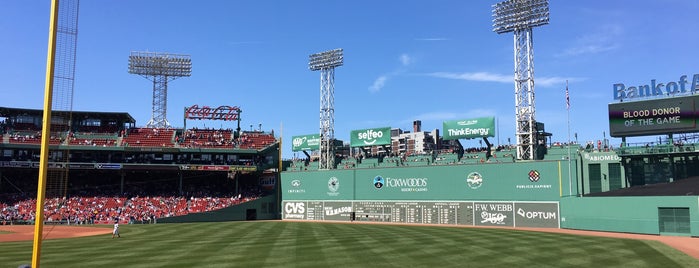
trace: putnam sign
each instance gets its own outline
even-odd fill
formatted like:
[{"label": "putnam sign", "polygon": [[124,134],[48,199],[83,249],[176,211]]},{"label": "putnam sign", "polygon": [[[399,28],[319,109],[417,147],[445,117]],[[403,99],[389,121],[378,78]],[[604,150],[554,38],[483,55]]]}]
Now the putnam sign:
[{"label": "putnam sign", "polygon": [[480,118],[461,120],[443,121],[443,140],[468,139],[486,137],[495,137],[495,121],[494,117],[483,117],[485,118]]},{"label": "putnam sign", "polygon": [[320,138],[319,134],[309,134],[311,135],[293,136],[292,139],[292,151],[317,150],[319,150],[320,146]]},{"label": "putnam sign", "polygon": [[359,130],[355,130],[351,131],[350,137],[350,141],[351,147],[362,147],[366,146],[387,145],[391,145],[391,138],[390,127],[385,127],[381,128],[367,129]]}]

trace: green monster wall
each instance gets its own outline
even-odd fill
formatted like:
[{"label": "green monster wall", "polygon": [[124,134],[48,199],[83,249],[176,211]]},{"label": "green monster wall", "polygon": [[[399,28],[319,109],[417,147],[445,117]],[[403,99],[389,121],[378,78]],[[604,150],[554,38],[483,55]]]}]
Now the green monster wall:
[{"label": "green monster wall", "polygon": [[[697,206],[699,202],[699,197],[695,196],[636,196],[632,197],[588,197],[578,198],[572,197],[562,198],[560,202],[561,216],[561,228],[591,230],[653,234],[660,234],[692,236],[699,236],[699,212]],[[686,210],[686,215],[677,215],[678,222],[665,222],[661,210]]]},{"label": "green monster wall", "polygon": [[283,172],[281,184],[283,200],[451,200],[482,200],[557,201],[562,197],[577,192],[577,184],[569,185],[568,161],[539,161],[527,162],[490,164],[387,168],[298,172]]}]

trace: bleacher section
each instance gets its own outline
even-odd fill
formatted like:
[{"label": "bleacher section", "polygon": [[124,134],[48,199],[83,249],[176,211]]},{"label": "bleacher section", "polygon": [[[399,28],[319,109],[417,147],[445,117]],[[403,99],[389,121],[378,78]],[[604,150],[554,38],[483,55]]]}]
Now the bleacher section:
[{"label": "bleacher section", "polygon": [[430,165],[432,161],[432,157],[428,155],[413,155],[406,157],[406,160],[404,161],[404,165],[407,166],[425,166]]},{"label": "bleacher section", "polygon": [[240,138],[239,143],[239,147],[242,149],[255,149],[257,150],[262,149],[276,142],[276,140],[273,135],[268,133],[260,132],[254,131],[256,132],[243,132]]},{"label": "bleacher section", "polygon": [[[452,165],[477,164],[506,163],[515,163],[515,149],[505,148],[492,152],[491,159],[486,159],[486,151],[470,150],[464,154],[460,159],[459,154],[448,151],[438,153],[434,156],[427,154],[404,156],[388,156],[381,158],[372,157],[364,158],[356,158],[347,156],[338,161],[336,169],[355,169],[382,168],[412,166]],[[304,165],[304,161],[294,160],[291,164],[285,171],[304,171],[317,170],[318,166],[318,162],[310,162],[309,165]],[[562,152],[558,149],[553,150],[555,160],[561,160],[555,157],[561,157]],[[571,146],[571,150],[575,152],[576,146]],[[566,157],[567,155],[567,147],[566,149]]]},{"label": "bleacher section", "polygon": [[177,138],[178,142],[181,147],[196,148],[224,148],[229,149],[233,148],[233,134],[231,130],[196,129],[193,129],[185,131],[181,138]]},{"label": "bleacher section", "polygon": [[382,167],[396,167],[401,166],[403,165],[403,161],[402,158],[398,157],[384,157],[382,162],[379,163],[379,166]]},{"label": "bleacher section", "polygon": [[112,135],[104,133],[105,134],[95,134],[89,133],[91,134],[74,134],[69,137],[68,141],[69,145],[76,146],[94,146],[105,147],[116,146],[119,138],[116,134]]},{"label": "bleacher section", "polygon": [[357,164],[357,160],[353,157],[347,157],[343,159],[342,159],[338,165],[337,168],[340,169],[351,169],[356,168]]},{"label": "bleacher section", "polygon": [[124,138],[123,137],[122,146],[139,147],[174,147],[175,145],[173,141],[175,137],[175,129],[147,128],[135,128],[129,130]]},{"label": "bleacher section", "polygon": [[[16,144],[41,144],[41,132],[35,131],[15,131],[10,134],[5,134],[9,136],[9,143]],[[62,142],[62,138],[60,136],[56,136],[52,135],[48,143],[52,145],[57,145]]]}]

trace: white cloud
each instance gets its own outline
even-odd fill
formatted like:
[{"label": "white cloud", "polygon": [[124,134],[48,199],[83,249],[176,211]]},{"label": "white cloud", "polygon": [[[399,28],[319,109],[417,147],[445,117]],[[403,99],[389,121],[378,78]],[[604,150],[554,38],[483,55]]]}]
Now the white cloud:
[{"label": "white cloud", "polygon": [[514,79],[514,75],[507,75],[497,74],[485,72],[470,72],[460,73],[438,72],[433,73],[427,74],[434,77],[451,79],[473,81],[493,82],[506,83],[513,83]]},{"label": "white cloud", "polygon": [[561,53],[556,56],[576,56],[590,54],[595,54],[615,50],[622,46],[617,41],[624,39],[620,37],[623,33],[623,28],[619,25],[605,25],[594,32],[586,34],[577,38],[575,41],[573,46],[566,49]]},{"label": "white cloud", "polygon": [[[460,73],[440,72],[426,74],[427,75],[440,78],[481,82],[486,82],[509,83],[514,84],[514,74],[510,75],[506,75],[484,72],[470,72]],[[535,85],[545,87],[549,87],[563,84],[567,81],[572,82],[585,80],[584,78],[566,77],[534,77]]]},{"label": "white cloud", "polygon": [[595,45],[589,44],[591,45],[586,45],[568,48],[562,53],[559,55],[568,56],[574,56],[584,54],[595,54],[607,51],[615,50],[615,49],[619,48],[619,44],[607,45],[608,46]]},{"label": "white cloud", "polygon": [[369,90],[371,93],[375,93],[381,90],[385,85],[386,81],[388,78],[388,76],[384,75],[380,76],[379,76],[369,88]]},{"label": "white cloud", "polygon": [[406,66],[411,64],[413,60],[409,55],[405,54],[401,54],[399,58],[400,61],[403,66]]}]

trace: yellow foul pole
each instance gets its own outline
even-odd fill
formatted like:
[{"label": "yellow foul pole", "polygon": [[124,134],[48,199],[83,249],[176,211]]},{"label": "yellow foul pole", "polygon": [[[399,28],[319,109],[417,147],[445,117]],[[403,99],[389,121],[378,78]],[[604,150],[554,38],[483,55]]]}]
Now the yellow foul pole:
[{"label": "yellow foul pole", "polygon": [[44,203],[46,188],[48,160],[48,154],[50,134],[50,125],[52,101],[52,93],[54,74],[54,61],[56,45],[59,0],[53,0],[51,6],[50,25],[49,30],[48,51],[46,71],[42,129],[40,163],[36,204],[35,226],[32,259],[31,267],[36,268],[40,268],[40,261],[43,225],[44,217]]},{"label": "yellow foul pole", "polygon": [[280,123],[280,131],[278,149],[278,160],[277,175],[276,188],[277,196],[277,200],[276,204],[280,209],[278,209],[279,214],[281,214],[281,179],[282,165],[283,167],[282,158],[282,153],[283,127],[283,123]]}]

